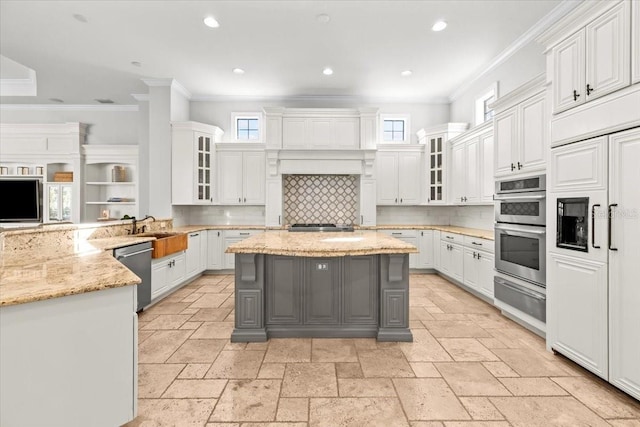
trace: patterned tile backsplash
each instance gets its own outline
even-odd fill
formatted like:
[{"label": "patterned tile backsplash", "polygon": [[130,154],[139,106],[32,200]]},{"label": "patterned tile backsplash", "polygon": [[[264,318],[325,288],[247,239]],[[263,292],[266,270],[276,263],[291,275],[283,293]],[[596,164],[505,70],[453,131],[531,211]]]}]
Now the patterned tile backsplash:
[{"label": "patterned tile backsplash", "polygon": [[358,176],[354,175],[284,175],[283,180],[283,192],[285,224],[306,223],[324,223],[353,224],[357,223],[359,197],[358,192]]}]

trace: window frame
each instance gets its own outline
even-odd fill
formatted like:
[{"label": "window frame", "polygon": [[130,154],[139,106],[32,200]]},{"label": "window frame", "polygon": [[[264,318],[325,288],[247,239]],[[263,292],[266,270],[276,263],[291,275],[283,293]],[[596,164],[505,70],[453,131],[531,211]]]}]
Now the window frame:
[{"label": "window frame", "polygon": [[[233,141],[243,143],[262,143],[263,141],[264,130],[263,129],[263,122],[264,124],[262,113],[258,112],[232,112],[231,115],[231,127],[233,130]],[[246,139],[238,137],[238,121],[243,119],[252,119],[257,120],[258,126],[258,139]]]},{"label": "window frame", "polygon": [[[410,114],[380,114],[380,126],[379,130],[380,134],[379,139],[380,143],[385,144],[408,144],[411,142],[410,123]],[[385,121],[404,121],[404,134],[402,140],[384,140],[384,127]]]},{"label": "window frame", "polygon": [[474,126],[480,125],[491,119],[486,119],[487,110],[485,109],[486,105],[486,101],[493,97],[494,101],[498,99],[499,95],[498,86],[498,82],[496,81],[483,91],[482,91],[480,95],[475,98],[474,109]]}]

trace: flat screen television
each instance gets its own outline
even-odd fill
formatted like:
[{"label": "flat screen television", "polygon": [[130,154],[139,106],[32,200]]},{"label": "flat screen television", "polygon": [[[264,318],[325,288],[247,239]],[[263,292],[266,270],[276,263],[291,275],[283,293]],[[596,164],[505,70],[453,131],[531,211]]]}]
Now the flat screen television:
[{"label": "flat screen television", "polygon": [[0,223],[5,222],[41,222],[41,182],[37,179],[0,179]]}]

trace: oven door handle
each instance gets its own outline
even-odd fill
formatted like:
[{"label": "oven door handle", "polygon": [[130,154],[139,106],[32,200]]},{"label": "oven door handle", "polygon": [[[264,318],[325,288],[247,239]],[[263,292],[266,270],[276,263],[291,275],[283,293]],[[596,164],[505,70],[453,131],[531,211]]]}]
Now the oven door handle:
[{"label": "oven door handle", "polygon": [[545,235],[547,231],[543,230],[538,230],[527,228],[528,229],[515,228],[506,226],[502,224],[496,224],[495,227],[496,229],[508,232],[514,232],[520,234],[530,234]]},{"label": "oven door handle", "polygon": [[530,195],[528,196],[524,195],[520,195],[508,196],[502,195],[500,196],[494,195],[494,199],[500,201],[516,201],[537,200],[541,200],[546,198],[546,196],[544,195]]}]

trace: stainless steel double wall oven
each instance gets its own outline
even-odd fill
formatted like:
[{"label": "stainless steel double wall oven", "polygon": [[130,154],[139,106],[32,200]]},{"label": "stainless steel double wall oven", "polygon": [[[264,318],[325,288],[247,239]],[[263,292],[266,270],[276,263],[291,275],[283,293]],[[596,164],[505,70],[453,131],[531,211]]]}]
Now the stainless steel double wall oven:
[{"label": "stainless steel double wall oven", "polygon": [[494,282],[494,295],[496,299],[544,323],[546,316],[546,175],[540,175],[531,177],[504,179],[496,182],[495,205],[495,262],[496,276]]}]

